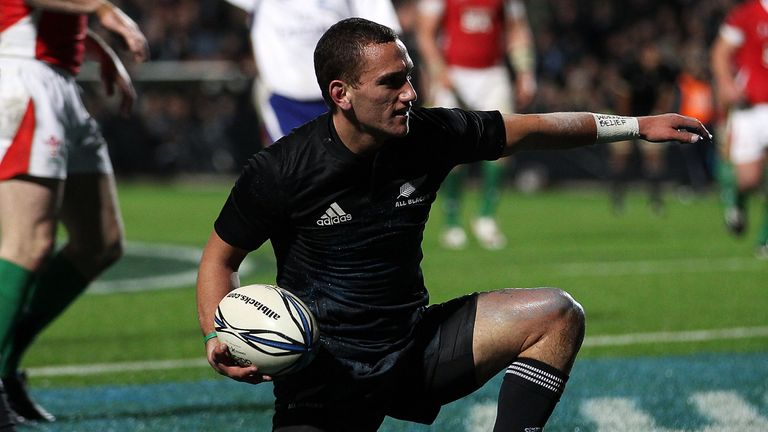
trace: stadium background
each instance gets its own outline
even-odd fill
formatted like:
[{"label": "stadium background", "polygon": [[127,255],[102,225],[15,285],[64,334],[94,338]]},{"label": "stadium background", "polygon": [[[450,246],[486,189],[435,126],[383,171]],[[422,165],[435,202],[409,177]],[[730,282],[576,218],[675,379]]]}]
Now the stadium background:
[{"label": "stadium background", "polygon": [[[99,96],[87,98],[92,112],[101,122],[117,172],[122,175],[150,175],[169,176],[194,173],[236,173],[247,156],[260,146],[262,141],[251,100],[252,78],[255,72],[250,49],[246,14],[223,0],[136,0],[118,2],[136,20],[147,35],[151,49],[151,63],[135,66],[129,64],[141,97],[135,114],[127,119],[121,117]],[[615,1],[593,0],[526,1],[535,38],[539,89],[536,102],[525,110],[535,112],[583,110],[597,112],[613,112],[614,104],[610,89],[616,88],[617,70],[634,59],[645,42],[659,45],[665,66],[680,71],[685,52],[705,49],[710,45],[724,11],[736,0]],[[546,154],[528,153],[517,158],[517,170],[511,170],[510,175],[544,170],[552,181],[575,179],[604,179],[607,174],[603,147],[595,147],[564,153]],[[420,60],[412,39],[414,0],[395,0],[405,32],[404,37],[418,67]],[[667,155],[670,160],[667,180],[687,184],[688,176],[678,148],[673,145]],[[98,89],[98,73],[87,68],[81,79],[92,82],[86,86],[91,97]],[[701,148],[698,158],[710,174],[713,154],[711,148]]]},{"label": "stadium background", "polygon": [[[196,261],[232,180],[247,156],[261,147],[261,135],[250,98],[253,75],[245,14],[221,0],[116,1],[137,21],[150,39],[152,62],[131,68],[140,98],[134,114],[126,119],[115,114],[114,101],[104,100],[93,65],[85,68],[81,79],[89,106],[104,128],[117,173],[128,242],[128,255],[42,335],[25,360],[34,395],[59,417],[52,425],[25,425],[22,430],[61,431],[120,431],[269,430],[271,386],[245,386],[216,376],[205,363],[196,321],[193,284]],[[508,179],[527,191],[522,172],[546,173],[550,187],[532,195],[510,188],[505,194],[499,216],[511,245],[502,252],[487,252],[473,244],[464,252],[445,251],[438,246],[439,212],[434,212],[425,235],[425,274],[435,302],[470,291],[510,286],[557,286],[570,290],[586,307],[589,323],[587,339],[562,403],[556,410],[548,431],[693,431],[768,431],[768,296],[765,291],[768,266],[752,257],[749,243],[729,238],[722,227],[716,191],[712,186],[694,200],[671,198],[664,216],[654,216],[637,190],[629,194],[625,215],[613,216],[602,180],[606,177],[605,148],[595,147],[556,154],[530,153],[518,156]],[[669,66],[678,69],[684,50],[708,48],[729,0],[625,1],[545,0],[527,2],[537,47],[539,94],[531,112],[578,110],[612,111],[608,92],[618,66],[632,57],[644,41],[658,43]],[[445,409],[432,429],[388,420],[383,431],[485,431],[492,420],[497,378],[472,397]],[[273,258],[268,247],[250,256],[243,283],[274,281]],[[667,185],[686,186],[689,180],[677,146],[671,146]],[[710,171],[714,150],[701,146],[699,158]],[[407,31],[409,1],[398,1]]]}]

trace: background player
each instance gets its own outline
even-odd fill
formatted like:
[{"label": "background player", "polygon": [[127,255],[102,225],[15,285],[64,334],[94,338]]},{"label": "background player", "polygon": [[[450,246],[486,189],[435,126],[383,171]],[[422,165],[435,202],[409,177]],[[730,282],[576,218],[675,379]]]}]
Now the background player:
[{"label": "background player", "polygon": [[[759,189],[763,182],[768,134],[766,127],[768,123],[768,0],[749,0],[733,7],[725,18],[711,51],[711,61],[718,103],[726,113],[727,119],[724,133],[718,134],[724,144],[720,155],[725,160],[721,168],[720,177],[725,203],[725,222],[728,229],[737,236],[743,233],[747,223],[746,201],[749,194]],[[758,235],[756,252],[759,257],[768,258],[768,201]],[[729,163],[733,166],[734,172],[729,171]]]},{"label": "background player", "polygon": [[[320,40],[315,52],[315,75],[331,110],[253,156],[220,213],[200,263],[197,290],[198,313],[209,363],[218,372],[245,382],[258,383],[271,378],[260,375],[256,367],[237,367],[213,333],[216,304],[237,284],[237,269],[247,254],[270,240],[277,259],[277,284],[302,297],[319,322],[321,349],[313,363],[299,373],[275,380],[275,415],[272,423],[275,431],[376,431],[386,415],[429,424],[442,405],[471,393],[508,366],[500,392],[495,431],[541,430],[560,397],[584,334],[584,316],[580,304],[558,289],[509,289],[470,295],[430,307],[421,267],[423,230],[440,184],[456,164],[508,156],[519,150],[569,148],[637,136],[650,140],[695,142],[708,133],[697,120],[676,115],[638,118],[607,118],[587,113],[520,115],[438,108],[411,108],[417,97],[409,78],[413,65],[406,49],[391,29],[363,19],[346,19],[332,26]],[[350,216],[333,225],[317,224],[331,210]]]},{"label": "background player", "polygon": [[[621,71],[624,85],[619,87],[624,90],[615,95],[617,112],[622,115],[643,116],[668,112],[673,108],[675,94],[676,74],[664,62],[656,41],[648,41],[641,45],[637,58],[624,65]],[[616,142],[609,144],[611,179],[611,202],[616,213],[622,213],[624,206],[624,197],[626,190],[626,184],[630,175],[630,158],[636,145],[642,161],[642,173],[648,184],[649,203],[653,211],[658,214],[663,210],[663,201],[661,187],[661,180],[666,168],[666,147],[633,140]]]},{"label": "background player", "polygon": [[[25,377],[17,371],[21,357],[36,335],[60,314],[85,289],[89,282],[121,256],[123,229],[118,207],[112,168],[105,143],[97,125],[83,106],[75,79],[86,53],[94,55],[101,65],[101,77],[109,95],[116,90],[122,95],[121,110],[127,115],[136,96],[130,79],[118,57],[98,36],[87,29],[88,14],[94,13],[100,25],[122,38],[135,61],[144,61],[148,53],[146,39],[132,19],[108,1],[74,0],[64,2],[53,0],[0,0],[0,230],[0,371],[11,409],[25,420],[54,420],[52,416],[29,399],[25,387]],[[67,228],[68,242],[54,254],[57,225],[60,221]]]},{"label": "background player", "polygon": [[[532,99],[536,91],[533,42],[523,2],[519,0],[421,0],[419,6],[418,43],[427,67],[432,94],[429,103],[434,106],[453,107],[474,110],[498,110],[512,114],[516,102],[518,106],[526,106]],[[506,237],[498,228],[495,217],[500,195],[499,190],[504,178],[503,161],[482,162],[481,203],[477,216],[471,223],[472,231],[482,247],[489,249],[500,249],[506,245]],[[445,182],[442,192],[446,221],[446,226],[441,236],[441,242],[446,248],[459,249],[466,245],[467,236],[460,222],[461,187],[467,170],[457,169]],[[514,67],[514,88],[505,60]]]},{"label": "background player", "polygon": [[341,19],[354,16],[363,17],[400,31],[398,19],[391,1],[386,0],[226,0],[251,14],[251,43],[258,73],[258,77],[255,87],[256,108],[266,129],[270,143],[289,133],[292,129],[327,111],[327,106],[323,100],[312,72],[312,55],[317,42],[325,30]]}]

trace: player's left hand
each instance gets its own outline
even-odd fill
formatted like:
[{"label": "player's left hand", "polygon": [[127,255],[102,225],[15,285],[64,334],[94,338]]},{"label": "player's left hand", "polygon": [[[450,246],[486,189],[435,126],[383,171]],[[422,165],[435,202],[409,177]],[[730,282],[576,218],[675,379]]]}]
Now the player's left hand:
[{"label": "player's left hand", "polygon": [[123,39],[128,49],[131,53],[135,62],[143,62],[149,58],[149,46],[145,36],[134,21],[120,9],[111,5],[103,7],[96,12],[102,26],[120,35]]},{"label": "player's left hand", "polygon": [[638,117],[639,131],[641,138],[647,141],[655,142],[678,141],[684,143],[688,143],[707,142],[712,140],[712,136],[703,124],[697,119],[676,114],[663,114],[661,115]]},{"label": "player's left hand", "polygon": [[270,376],[264,375],[259,372],[257,366],[253,365],[244,367],[239,365],[230,354],[226,344],[220,343],[214,338],[206,343],[206,348],[208,361],[212,368],[220,374],[227,376],[237,381],[253,384],[258,384],[263,382],[273,380]]}]

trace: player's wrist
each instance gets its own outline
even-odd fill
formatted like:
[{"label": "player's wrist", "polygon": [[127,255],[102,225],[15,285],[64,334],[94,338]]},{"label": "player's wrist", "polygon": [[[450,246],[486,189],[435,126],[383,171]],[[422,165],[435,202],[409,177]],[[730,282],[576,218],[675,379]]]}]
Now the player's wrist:
[{"label": "player's wrist", "polygon": [[629,117],[614,115],[592,113],[596,126],[596,143],[604,143],[628,140],[640,137],[639,124],[637,117]]},{"label": "player's wrist", "polygon": [[212,331],[204,336],[203,338],[204,344],[207,344],[208,341],[212,339],[217,337],[217,333],[216,331]]}]

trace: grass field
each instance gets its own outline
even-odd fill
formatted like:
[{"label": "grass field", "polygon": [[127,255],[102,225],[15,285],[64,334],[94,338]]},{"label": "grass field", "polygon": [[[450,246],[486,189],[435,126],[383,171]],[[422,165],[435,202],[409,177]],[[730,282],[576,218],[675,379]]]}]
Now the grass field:
[{"label": "grass field", "polygon": [[[754,231],[741,240],[729,237],[722,226],[719,205],[714,194],[684,204],[670,195],[663,216],[654,216],[640,193],[630,193],[625,213],[616,217],[610,211],[606,191],[589,188],[547,191],[533,196],[510,192],[504,198],[499,218],[511,244],[504,251],[490,252],[473,245],[461,252],[440,249],[437,238],[442,214],[435,208],[425,236],[423,269],[434,303],[465,293],[505,287],[557,286],[571,292],[587,311],[587,338],[580,356],[590,373],[600,370],[601,362],[628,361],[641,363],[609,363],[620,373],[623,369],[649,367],[657,359],[677,359],[681,370],[707,356],[734,356],[759,369],[757,390],[750,390],[766,415],[768,380],[765,363],[768,342],[768,263],[752,257]],[[84,296],[41,336],[25,359],[33,388],[49,399],[59,391],[92,390],[113,386],[172,385],[212,380],[226,387],[205,364],[195,308],[193,282],[186,281],[171,289],[134,292],[92,293]],[[119,190],[129,244],[201,248],[230,186],[227,181],[204,183],[162,184],[122,182]],[[153,273],[194,271],[194,260],[171,254],[160,257],[129,255],[100,281],[107,288],[112,280],[144,277]],[[249,256],[250,270],[242,282],[274,282],[272,251],[267,247]],[[559,407],[555,418],[565,430],[591,430],[566,422]],[[760,208],[754,201],[751,220],[758,220]],[[642,391],[652,393],[663,390],[652,386]],[[587,377],[574,377],[575,381],[590,381]],[[700,417],[691,424],[707,424]],[[617,385],[606,377],[606,386]],[[466,206],[472,209],[474,194]],[[447,426],[433,430],[454,430]]]}]

